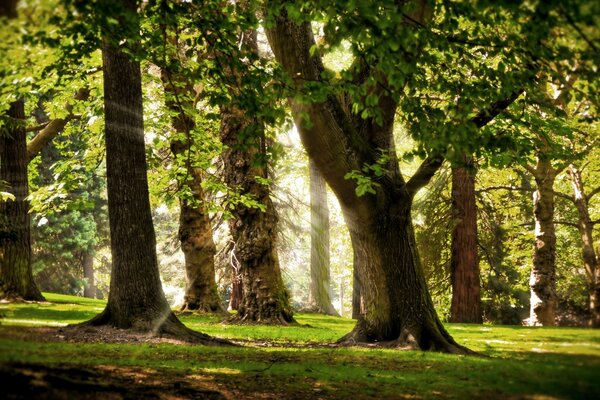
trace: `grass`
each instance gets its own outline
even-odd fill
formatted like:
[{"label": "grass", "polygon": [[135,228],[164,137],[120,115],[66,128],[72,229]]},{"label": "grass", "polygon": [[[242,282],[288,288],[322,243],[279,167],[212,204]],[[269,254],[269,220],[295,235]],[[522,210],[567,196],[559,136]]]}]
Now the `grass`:
[{"label": "grass", "polygon": [[[600,398],[600,331],[580,328],[539,328],[459,324],[448,324],[447,328],[457,341],[489,357],[459,356],[409,351],[357,348],[311,348],[298,345],[316,342],[333,342],[353,327],[353,320],[310,314],[300,314],[295,317],[301,325],[284,327],[223,325],[218,318],[189,315],[181,316],[182,321],[191,328],[223,338],[271,342],[275,346],[263,348],[251,347],[232,348],[176,345],[172,344],[81,344],[49,342],[37,342],[11,338],[0,338],[0,362],[25,362],[52,365],[91,366],[113,366],[144,369],[164,373],[174,373],[188,379],[208,379],[235,393],[242,393],[249,397],[366,399],[371,398],[440,398],[444,399],[481,398],[571,398],[575,399]],[[0,304],[0,314],[4,315],[1,325],[54,326],[84,321],[102,310],[105,302],[47,293],[48,304]],[[288,343],[294,343],[295,347],[284,347]]]}]

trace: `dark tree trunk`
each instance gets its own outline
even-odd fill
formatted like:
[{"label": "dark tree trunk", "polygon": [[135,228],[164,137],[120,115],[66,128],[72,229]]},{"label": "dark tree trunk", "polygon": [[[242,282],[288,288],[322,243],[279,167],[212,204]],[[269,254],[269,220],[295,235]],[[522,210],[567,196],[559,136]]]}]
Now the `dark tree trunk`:
[{"label": "dark tree trunk", "polygon": [[[0,180],[6,182],[8,186],[4,191],[8,192],[15,196],[15,200],[0,201],[0,299],[18,299],[38,301],[45,300],[34,281],[31,266],[31,249],[29,203],[25,200],[28,195],[27,151],[24,104],[23,100],[17,100],[10,105],[4,127],[0,131]],[[17,0],[0,1],[0,17],[17,18]]]},{"label": "dark tree trunk", "polygon": [[450,322],[483,323],[480,293],[480,272],[477,248],[477,209],[475,195],[475,173],[473,159],[465,157],[466,166],[457,166],[452,168],[452,201],[454,217],[456,221],[452,234],[451,271],[452,294]]},{"label": "dark tree trunk", "polygon": [[[150,208],[147,179],[143,122],[141,75],[139,63],[132,60],[112,42],[105,38],[102,49],[104,82],[104,96],[107,184],[112,263],[109,298],[105,311],[87,323],[91,325],[108,325],[118,328],[150,333],[172,335],[184,339],[209,343],[214,342],[209,336],[189,330],[177,318],[171,310],[162,290],[156,253],[156,242]],[[133,16],[136,10],[136,0],[121,0],[122,12]],[[121,19],[131,21],[131,17]]]},{"label": "dark tree trunk", "polygon": [[[278,218],[269,194],[269,186],[256,181],[256,177],[267,178],[267,166],[256,165],[256,156],[260,151],[264,151],[264,138],[257,139],[257,143],[242,143],[240,136],[252,121],[240,111],[230,110],[223,108],[221,134],[223,144],[227,147],[223,152],[222,156],[224,163],[224,179],[231,188],[242,195],[251,197],[264,206],[264,211],[238,203],[232,211],[233,216],[229,222],[230,232],[235,243],[234,252],[239,265],[243,289],[243,297],[233,321],[269,323],[288,323],[293,321],[288,292],[283,283],[276,250]],[[246,149],[241,149],[242,144],[250,146]]]},{"label": "dark tree trunk", "polygon": [[84,275],[85,280],[86,278],[86,283],[84,287],[84,297],[89,298],[96,298],[96,291],[94,269],[94,254],[93,250],[87,250],[83,255],[82,263]]},{"label": "dark tree trunk", "polygon": [[45,300],[34,281],[31,266],[31,249],[29,204],[26,199],[28,195],[28,182],[24,104],[23,100],[17,100],[11,104],[7,114],[7,120],[0,134],[0,179],[6,182],[8,187],[4,190],[14,195],[15,199],[0,202],[0,226],[2,230],[0,234],[0,298],[13,300],[17,299],[39,301]]},{"label": "dark tree trunk", "polygon": [[331,303],[330,260],[329,211],[327,200],[326,182],[312,161],[309,161],[310,181],[311,230],[311,252],[310,275],[309,310],[319,313],[340,316]]},{"label": "dark tree trunk", "polygon": [[186,290],[181,310],[195,311],[203,313],[227,314],[218,293],[215,277],[215,263],[216,247],[213,240],[211,222],[208,214],[204,209],[204,195],[202,187],[202,170],[193,166],[198,155],[192,153],[192,132],[196,125],[193,116],[188,115],[186,111],[194,107],[194,92],[193,87],[175,74],[163,69],[161,75],[166,96],[167,107],[173,112],[172,123],[175,135],[171,142],[171,150],[176,164],[183,162],[187,172],[180,180],[179,185],[189,187],[194,199],[180,198],[179,238],[185,259],[186,279]]},{"label": "dark tree trunk", "polygon": [[540,154],[533,174],[536,182],[537,188],[533,196],[535,224],[535,243],[533,263],[530,279],[530,310],[529,325],[555,326],[556,308],[557,304],[556,289],[555,261],[556,255],[556,239],[554,221],[554,196],[553,189],[554,181],[558,172],[544,156]]},{"label": "dark tree trunk", "polygon": [[[263,206],[264,210],[238,203],[233,208],[229,226],[235,245],[234,250],[236,259],[239,263],[243,289],[243,297],[236,316],[232,318],[232,322],[250,322],[286,324],[294,321],[288,291],[284,286],[276,249],[278,216],[270,197],[269,185],[258,181],[268,179],[267,143],[262,122],[252,117],[248,111],[235,106],[221,107],[221,140],[225,148],[222,154],[224,166],[223,177],[228,186],[237,193],[257,201]],[[231,82],[241,82],[246,70],[241,70],[241,59],[228,62],[227,55],[219,54],[222,63],[229,66],[228,74]],[[242,51],[258,55],[257,35],[255,30],[243,33]],[[243,91],[242,87],[234,87],[234,90]]]},{"label": "dark tree trunk", "polygon": [[231,293],[229,302],[228,309],[238,311],[242,302],[243,296],[243,290],[242,277],[238,270],[232,268],[231,285]]},{"label": "dark tree trunk", "polygon": [[594,239],[593,234],[594,224],[590,218],[588,202],[589,198],[586,194],[581,174],[579,170],[570,164],[568,171],[570,177],[573,190],[573,200],[578,212],[578,219],[577,226],[580,234],[582,247],[582,257],[588,285],[589,301],[588,303],[590,315],[589,325],[592,327],[600,327],[600,257],[594,248]]}]

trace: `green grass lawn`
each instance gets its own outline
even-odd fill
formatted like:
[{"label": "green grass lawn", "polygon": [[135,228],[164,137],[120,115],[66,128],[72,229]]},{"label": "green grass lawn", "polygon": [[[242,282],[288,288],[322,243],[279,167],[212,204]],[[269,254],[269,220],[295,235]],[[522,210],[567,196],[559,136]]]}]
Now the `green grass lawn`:
[{"label": "green grass lawn", "polygon": [[[300,346],[304,344],[332,342],[353,328],[353,320],[309,314],[297,314],[296,318],[300,325],[286,327],[225,325],[218,318],[189,315],[181,316],[182,321],[193,329],[223,338],[270,342],[270,347],[247,346],[236,348],[172,344],[85,344],[50,341],[38,342],[25,339],[0,336],[0,363],[22,362],[48,365],[91,366],[112,366],[143,369],[160,373],[172,373],[188,379],[209,379],[238,397],[289,398],[382,398],[508,398],[531,399],[574,398],[587,399],[600,398],[600,331],[580,328],[534,328],[511,326],[448,324],[448,328],[457,341],[489,357],[461,356],[420,352],[362,348],[335,348]],[[50,304],[0,304],[0,332],[12,325],[27,326],[60,326],[86,320],[103,309],[104,301],[44,293]]]}]

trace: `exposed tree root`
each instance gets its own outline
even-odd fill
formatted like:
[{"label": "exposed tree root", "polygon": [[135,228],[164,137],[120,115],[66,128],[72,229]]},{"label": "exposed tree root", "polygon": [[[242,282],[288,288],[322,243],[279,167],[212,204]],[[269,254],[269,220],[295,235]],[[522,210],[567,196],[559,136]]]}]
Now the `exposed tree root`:
[{"label": "exposed tree root", "polygon": [[281,313],[275,315],[263,316],[249,313],[243,314],[238,313],[238,314],[232,316],[223,322],[227,324],[246,324],[269,325],[283,325],[285,326],[298,324],[293,318]]},{"label": "exposed tree root", "polygon": [[151,321],[136,321],[127,327],[119,326],[112,318],[107,308],[102,313],[90,320],[79,324],[71,325],[64,330],[67,335],[69,329],[76,331],[81,329],[87,333],[93,333],[94,328],[99,328],[105,326],[112,327],[116,329],[124,329],[130,332],[134,335],[145,335],[153,337],[167,338],[190,343],[206,345],[220,345],[235,346],[237,345],[227,340],[213,337],[197,331],[191,330],[178,320],[173,312],[169,312],[164,318],[157,318]]},{"label": "exposed tree root", "polygon": [[185,302],[181,308],[180,307],[179,313],[192,313],[202,315],[210,315],[221,316],[225,317],[230,315],[229,314],[223,305],[210,302]]}]

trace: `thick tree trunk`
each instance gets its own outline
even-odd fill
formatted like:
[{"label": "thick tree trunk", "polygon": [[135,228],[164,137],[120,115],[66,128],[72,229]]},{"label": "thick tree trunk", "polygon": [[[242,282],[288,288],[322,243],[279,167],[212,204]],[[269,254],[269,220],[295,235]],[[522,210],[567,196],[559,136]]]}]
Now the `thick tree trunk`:
[{"label": "thick tree trunk", "polygon": [[364,312],[361,295],[360,282],[358,278],[356,268],[354,262],[353,271],[353,281],[352,304],[352,319],[359,319],[361,314]]},{"label": "thick tree trunk", "polygon": [[557,301],[556,292],[555,260],[556,256],[556,239],[554,221],[554,201],[553,186],[557,172],[552,166],[550,162],[543,157],[539,157],[536,166],[534,176],[537,188],[533,195],[535,224],[535,243],[533,263],[530,279],[530,291],[531,295],[529,325],[554,326],[555,322]]},{"label": "thick tree trunk", "polygon": [[227,314],[220,298],[215,279],[215,267],[214,258],[216,254],[216,247],[213,239],[211,222],[208,214],[204,209],[204,195],[202,187],[202,171],[194,166],[194,161],[198,155],[191,153],[192,142],[191,134],[196,125],[192,116],[188,115],[185,111],[193,108],[194,91],[192,86],[183,81],[175,74],[163,69],[161,75],[166,96],[166,103],[169,109],[173,112],[172,123],[175,133],[170,146],[176,163],[183,161],[187,174],[181,178],[179,184],[188,186],[194,199],[181,198],[180,203],[179,238],[185,259],[186,281],[186,290],[181,311],[187,310],[206,313]]},{"label": "thick tree trunk", "polygon": [[[156,253],[156,242],[150,208],[147,179],[143,122],[141,75],[139,63],[132,60],[113,43],[104,38],[102,52],[103,62],[107,184],[112,263],[109,299],[105,311],[87,323],[91,325],[108,325],[118,328],[150,333],[172,335],[179,338],[213,344],[215,340],[206,335],[189,330],[177,318],[171,310],[162,290]],[[117,10],[132,15],[136,12],[136,0],[121,0],[122,10]],[[121,20],[132,21],[130,17]]]},{"label": "thick tree trunk", "polygon": [[462,167],[457,166],[452,168],[452,201],[454,217],[456,221],[452,234],[451,271],[452,295],[450,322],[483,323],[480,293],[480,272],[477,248],[477,209],[475,195],[475,172],[472,158],[465,159],[466,166]]},{"label": "thick tree trunk", "polygon": [[96,298],[96,291],[94,269],[94,254],[93,250],[89,250],[84,252],[82,262],[84,277],[86,279],[86,283],[84,287],[84,291],[83,295],[87,298]]},{"label": "thick tree trunk", "polygon": [[326,182],[312,161],[309,161],[310,181],[311,230],[311,252],[310,273],[309,310],[320,313],[339,316],[331,302],[330,261],[329,213],[327,199]]},{"label": "thick tree trunk", "polygon": [[6,182],[9,187],[4,190],[14,195],[15,199],[0,202],[0,227],[4,230],[0,234],[0,298],[13,300],[17,299],[39,301],[45,300],[34,281],[31,266],[31,249],[29,204],[26,199],[28,195],[28,184],[24,104],[23,100],[17,100],[11,104],[7,114],[7,120],[0,134],[0,179]]},{"label": "thick tree trunk", "polygon": [[[239,265],[243,288],[243,297],[233,321],[286,324],[293,321],[288,292],[283,283],[276,250],[278,218],[269,194],[269,187],[263,183],[257,182],[256,177],[267,178],[267,167],[257,165],[256,154],[264,149],[264,139],[256,138],[256,143],[243,143],[239,136],[254,122],[238,110],[230,110],[223,108],[221,113],[222,117],[221,136],[223,144],[227,147],[223,152],[222,156],[224,163],[224,179],[231,188],[245,196],[250,196],[265,207],[264,211],[238,203],[232,211],[233,217],[229,222],[230,232],[235,243],[234,252]],[[242,145],[250,147],[243,150]]]},{"label": "thick tree trunk", "polygon": [[600,257],[594,248],[594,239],[593,234],[594,224],[590,218],[588,202],[581,174],[579,170],[570,164],[568,171],[571,181],[573,192],[573,200],[578,212],[578,220],[577,224],[581,239],[582,249],[582,257],[588,285],[590,319],[588,324],[592,327],[600,327]]}]

